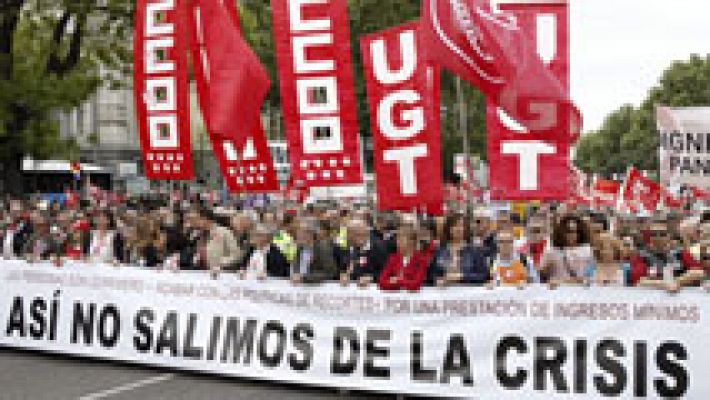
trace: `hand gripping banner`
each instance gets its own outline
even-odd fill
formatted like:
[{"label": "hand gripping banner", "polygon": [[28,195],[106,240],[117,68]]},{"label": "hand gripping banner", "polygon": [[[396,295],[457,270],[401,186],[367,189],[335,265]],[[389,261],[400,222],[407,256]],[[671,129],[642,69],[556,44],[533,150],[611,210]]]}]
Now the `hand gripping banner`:
[{"label": "hand gripping banner", "polygon": [[[578,133],[570,132],[568,123],[557,123],[549,126],[553,129],[536,130],[525,127],[510,118],[503,108],[493,100],[488,100],[487,121],[490,170],[490,182],[492,198],[498,200],[527,200],[531,199],[564,200],[569,197],[571,187],[567,185],[569,169],[569,150]],[[544,0],[533,2],[528,1],[500,2],[500,9],[514,16],[520,33],[520,38],[527,48],[535,50],[535,54],[528,56],[548,70],[535,72],[523,69],[520,73],[532,81],[537,81],[541,74],[550,75],[560,83],[566,96],[569,96],[569,61],[570,57],[569,34],[569,11],[567,2],[558,0]],[[565,121],[570,115],[562,114],[555,118]],[[546,112],[540,112],[539,117],[545,118]],[[555,109],[549,108],[550,115]]]},{"label": "hand gripping banner", "polygon": [[354,82],[351,58],[349,23],[346,0],[271,0],[276,49],[279,67],[282,103],[291,164],[291,173],[297,183],[308,187],[331,186],[361,183],[363,179],[361,166],[360,143],[354,89]]},{"label": "hand gripping banner", "polygon": [[188,20],[191,33],[191,49],[200,103],[215,155],[228,187],[233,192],[267,192],[279,190],[278,181],[260,119],[260,108],[270,85],[268,77],[261,64],[242,36],[239,30],[239,17],[235,6],[215,0],[195,0]]},{"label": "hand gripping banner", "polygon": [[443,189],[441,173],[440,120],[440,72],[438,67],[427,64],[420,55],[417,44],[418,26],[416,22],[369,35],[361,39],[361,48],[369,101],[374,145],[374,156],[379,210],[421,211],[430,214],[441,214],[443,210]]},{"label": "hand gripping banner", "polygon": [[191,153],[188,76],[187,58],[183,55],[187,52],[187,37],[185,30],[186,0],[138,0],[137,5],[134,44],[134,90],[141,147],[144,161],[146,178],[157,180],[191,180],[194,174]]}]

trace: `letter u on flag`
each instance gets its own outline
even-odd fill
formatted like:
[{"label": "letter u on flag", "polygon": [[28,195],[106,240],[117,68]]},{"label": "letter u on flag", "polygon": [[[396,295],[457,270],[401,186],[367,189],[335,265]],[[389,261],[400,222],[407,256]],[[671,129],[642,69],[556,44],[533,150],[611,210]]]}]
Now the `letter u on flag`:
[{"label": "letter u on flag", "polygon": [[384,210],[419,211],[435,215],[443,213],[443,188],[441,176],[440,118],[439,106],[440,92],[440,72],[438,66],[428,65],[418,52],[418,23],[410,23],[402,26],[375,33],[361,39],[361,48],[369,101],[374,145],[374,157],[377,182],[378,208]]}]

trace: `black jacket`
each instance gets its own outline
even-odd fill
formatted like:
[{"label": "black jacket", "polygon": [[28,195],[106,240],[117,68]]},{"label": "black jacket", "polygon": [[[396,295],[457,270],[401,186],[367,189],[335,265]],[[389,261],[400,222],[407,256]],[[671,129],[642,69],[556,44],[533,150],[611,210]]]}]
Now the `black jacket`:
[{"label": "black jacket", "polygon": [[[275,244],[271,244],[266,257],[266,268],[268,277],[281,278],[288,278],[290,275],[290,266],[284,255],[281,252]],[[250,245],[247,250],[240,269],[242,270],[246,269],[248,263],[255,249],[254,247]]]},{"label": "black jacket", "polygon": [[346,251],[345,257],[346,261],[346,271],[350,270],[350,276],[352,280],[358,280],[364,276],[371,276],[375,282],[377,282],[387,260],[389,256],[389,252],[385,246],[381,241],[371,239],[369,243],[364,249],[360,248],[349,247]]}]

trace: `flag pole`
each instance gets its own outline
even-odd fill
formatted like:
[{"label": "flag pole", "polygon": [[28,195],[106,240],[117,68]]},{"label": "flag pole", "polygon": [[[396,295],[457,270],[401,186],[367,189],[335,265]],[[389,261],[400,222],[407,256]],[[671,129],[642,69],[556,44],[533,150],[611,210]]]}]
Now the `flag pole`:
[{"label": "flag pole", "polygon": [[[464,157],[464,172],[466,170],[467,180],[471,179],[470,173],[471,175],[470,154],[470,147],[468,131],[468,120],[467,109],[463,94],[461,78],[457,76],[455,81],[456,85],[456,93],[459,112],[459,127],[462,137],[462,141]],[[470,190],[466,190],[465,197],[466,208],[470,210],[472,207]]]}]

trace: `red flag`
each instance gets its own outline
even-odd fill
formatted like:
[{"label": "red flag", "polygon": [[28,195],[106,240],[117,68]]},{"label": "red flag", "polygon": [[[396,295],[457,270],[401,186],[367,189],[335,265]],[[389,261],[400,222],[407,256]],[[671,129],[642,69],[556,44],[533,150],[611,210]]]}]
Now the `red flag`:
[{"label": "red flag", "polygon": [[297,181],[309,187],[328,186],[362,183],[363,179],[361,166],[360,137],[358,125],[351,57],[349,22],[346,0],[293,1],[271,0],[276,51],[278,60],[282,102],[291,166],[291,173]]},{"label": "red flag", "polygon": [[422,59],[417,47],[418,23],[410,23],[366,36],[361,39],[361,48],[369,101],[374,143],[374,153],[378,200],[377,205],[380,210],[394,210],[411,211],[416,209],[431,214],[443,213],[443,189],[441,173],[440,120],[440,68],[428,65]]},{"label": "red flag", "polygon": [[563,84],[542,61],[529,35],[518,24],[514,14],[493,11],[488,0],[424,0],[422,8],[422,38],[430,59],[451,70],[483,91],[493,103],[531,132],[554,132],[558,135],[571,135],[574,139],[581,130],[581,115],[571,102]]},{"label": "red flag", "polygon": [[187,0],[168,1],[148,0],[138,0],[136,8],[136,22],[134,42],[134,91],[141,148],[145,164],[145,174],[149,179],[186,180],[194,178],[191,153],[187,52],[186,17]]},{"label": "red flag", "polygon": [[217,0],[197,0],[189,19],[192,40],[191,47],[200,102],[215,156],[230,192],[270,192],[278,190],[278,181],[265,134],[261,125],[260,109],[270,84],[264,68],[239,32],[239,18],[236,8],[229,2],[223,3]]},{"label": "red flag", "polygon": [[223,139],[238,140],[251,133],[260,122],[260,110],[270,86],[270,80],[263,66],[240,32],[235,8],[230,9],[220,0],[195,0],[194,17],[197,24],[197,43],[201,44],[199,59],[202,78],[208,82],[209,88],[203,95],[202,104],[208,104],[203,109],[210,132]]},{"label": "red flag", "polygon": [[[570,131],[565,113],[558,114],[560,109],[568,105],[567,101],[542,101],[528,107],[537,109],[538,120],[532,123],[513,118],[509,111],[510,107],[503,104],[495,97],[490,97],[487,116],[488,138],[492,190],[495,198],[501,200],[528,200],[532,199],[561,200],[571,195],[565,173],[569,173],[569,148],[575,137]],[[532,96],[535,91],[541,96],[546,96],[549,91],[543,83],[554,78],[553,86],[559,85],[565,97],[569,97],[569,62],[570,56],[569,33],[569,9],[566,3],[547,4],[544,0],[531,3],[504,3],[499,6],[506,14],[515,18],[517,40],[523,44],[526,52],[525,58],[534,59],[537,67],[533,69],[527,63],[524,67],[513,65],[518,71],[515,76],[520,82],[512,86]],[[538,177],[530,173],[532,169],[524,163],[537,163]],[[541,36],[537,33],[545,27],[552,28],[549,36]],[[543,21],[551,22],[544,26]]]},{"label": "red flag", "polygon": [[663,203],[665,207],[677,210],[683,208],[683,201],[677,198],[666,188],[662,188]]},{"label": "red flag", "polygon": [[644,177],[637,169],[632,167],[628,172],[623,188],[621,201],[628,207],[632,209],[638,209],[640,205],[648,212],[652,213],[656,210],[661,199],[661,186],[657,183],[648,178]]}]

